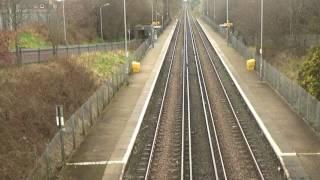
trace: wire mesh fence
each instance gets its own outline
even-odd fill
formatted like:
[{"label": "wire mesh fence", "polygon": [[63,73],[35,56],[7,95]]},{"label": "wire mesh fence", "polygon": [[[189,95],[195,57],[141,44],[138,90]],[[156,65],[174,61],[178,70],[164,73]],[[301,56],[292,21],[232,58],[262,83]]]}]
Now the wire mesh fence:
[{"label": "wire mesh fence", "polygon": [[[279,71],[265,60],[261,60],[261,56],[254,51],[248,48],[243,41],[241,37],[238,37],[231,33],[229,35],[229,45],[238,51],[241,55],[247,59],[251,59],[252,58],[256,60],[256,66],[255,70],[260,76],[260,67],[262,62],[262,78],[286,100],[296,112],[312,127],[315,132],[320,133],[320,101],[310,94],[303,88],[294,81],[289,79],[288,77]],[[204,21],[208,23],[211,27],[223,37],[227,39],[227,30],[211,21],[208,17],[203,17]]]},{"label": "wire mesh fence", "polygon": [[103,110],[109,102],[121,85],[127,81],[128,75],[128,63],[123,64],[123,65],[113,69],[113,71],[109,79],[105,81],[93,95],[73,114],[65,124],[63,128],[58,131],[51,141],[46,147],[44,152],[37,162],[36,168],[31,172],[33,172],[29,177],[29,179],[41,180],[44,179],[51,179],[54,175],[58,168],[62,166],[65,161],[72,153],[81,143],[84,139],[90,128],[95,124]]},{"label": "wire mesh fence", "polygon": [[[141,45],[127,58],[126,63],[114,68],[109,77],[89,99],[73,114],[60,130],[56,133],[51,142],[47,144],[44,152],[38,160],[34,168],[31,172],[28,178],[30,180],[36,180],[53,179],[58,171],[77,148],[78,148],[85,138],[90,128],[97,122],[98,118],[104,109],[109,103],[114,95],[123,84],[127,83],[131,67],[132,61],[140,61],[146,53],[152,43],[151,39],[148,39],[139,44]],[[164,29],[169,23],[169,21],[165,23]],[[159,34],[163,31],[162,29]]]},{"label": "wire mesh fence", "polygon": [[[125,46],[124,42],[112,42],[108,43],[92,44],[82,45],[62,46],[55,49],[53,48],[28,49],[20,48],[18,52],[19,52],[17,56],[16,56],[16,52],[11,52],[12,56],[17,58],[18,57],[14,62],[18,62],[22,64],[37,63],[46,62],[52,59],[66,57],[74,55],[81,55],[81,54],[90,52],[107,51],[122,50],[126,47]],[[129,49],[137,49],[143,41],[144,40],[132,40],[127,43],[129,44],[128,45]]]},{"label": "wire mesh fence", "polygon": [[150,40],[148,39],[142,43],[132,55],[128,57],[127,62],[118,67],[114,68],[108,79],[98,89],[66,122],[63,128],[58,131],[51,141],[46,147],[44,152],[38,160],[36,165],[28,179],[33,180],[52,179],[59,168],[62,167],[65,161],[83,141],[90,128],[95,124],[103,110],[110,101],[122,84],[127,82],[130,69],[130,65],[133,60],[140,60],[144,56],[150,45]]}]

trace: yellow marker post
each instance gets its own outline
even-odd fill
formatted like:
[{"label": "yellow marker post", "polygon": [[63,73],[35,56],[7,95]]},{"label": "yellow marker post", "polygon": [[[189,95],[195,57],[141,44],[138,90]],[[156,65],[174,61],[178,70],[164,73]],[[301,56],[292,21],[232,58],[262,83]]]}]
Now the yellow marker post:
[{"label": "yellow marker post", "polygon": [[132,72],[135,73],[139,73],[141,70],[141,64],[139,62],[133,61],[132,64]]},{"label": "yellow marker post", "polygon": [[255,70],[256,60],[254,59],[250,59],[246,61],[247,70],[250,71],[254,71]]}]

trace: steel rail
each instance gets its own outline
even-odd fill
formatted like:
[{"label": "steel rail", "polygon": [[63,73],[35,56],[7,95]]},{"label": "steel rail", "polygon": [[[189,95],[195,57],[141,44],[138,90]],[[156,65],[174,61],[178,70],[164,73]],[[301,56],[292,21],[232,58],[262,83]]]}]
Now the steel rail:
[{"label": "steel rail", "polygon": [[170,64],[168,74],[166,81],[165,87],[163,95],[161,102],[160,110],[159,115],[157,119],[157,123],[155,133],[152,144],[152,146],[148,162],[147,170],[146,171],[145,178],[143,179],[147,180],[149,178],[151,167],[152,162],[154,154],[155,148],[157,142],[157,138],[159,133],[160,124],[163,113],[164,103],[167,96],[167,91],[169,82],[171,75],[171,71],[173,62],[175,55],[177,43],[178,38],[180,30],[180,26],[181,22],[180,19],[177,27],[177,31],[176,34],[173,52],[170,58]]},{"label": "steel rail", "polygon": [[202,35],[201,34],[201,26],[199,29],[198,22],[196,23],[194,22],[198,32],[201,38],[203,44],[205,48],[212,66],[217,77],[218,77],[219,83],[221,86],[223,90],[225,96],[228,102],[230,108],[238,126],[241,132],[243,138],[249,151],[256,168],[261,179],[263,180],[265,179],[263,174],[258,163],[256,158],[250,145],[245,134],[238,117],[234,108],[234,106],[230,99],[230,98],[223,83],[215,65],[211,56],[209,52],[208,48]]},{"label": "steel rail", "polygon": [[[205,80],[205,78],[203,74],[202,65],[201,61],[199,61],[201,72],[202,78],[204,79],[203,84],[204,82],[204,88],[206,96],[207,101],[208,103],[210,115],[213,128],[214,136],[216,140],[217,149],[220,161],[222,168],[223,176],[225,180],[227,180],[228,179],[226,173],[224,162],[222,154],[222,150],[221,149],[219,140],[217,130],[216,124],[214,120],[211,106],[211,102],[208,95],[207,86]],[[193,21],[194,23],[194,20]]]},{"label": "steel rail", "polygon": [[[209,124],[208,110],[207,111],[206,104],[210,104],[207,102],[208,96],[208,95],[204,90],[204,85],[205,87],[202,70],[199,64],[200,62],[198,50],[196,46],[195,38],[193,33],[192,26],[190,22],[189,14],[187,10],[187,12],[188,24],[191,36],[191,40],[194,53],[194,60],[196,64],[197,75],[198,79],[201,96],[202,104],[203,109],[206,123],[206,127],[208,138],[209,143],[210,147],[210,151],[212,160],[212,164],[214,168],[215,176],[216,179],[219,179],[219,175],[217,166],[217,162],[214,151],[213,142],[211,135],[211,132]],[[210,118],[212,119],[213,117],[211,116]],[[209,111],[211,111],[211,107],[210,109]],[[206,95],[206,99],[205,97]]]},{"label": "steel rail", "polygon": [[191,113],[190,104],[190,92],[189,73],[189,67],[188,48],[188,40],[187,21],[187,14],[186,9],[187,11],[187,6],[184,6],[185,9],[184,14],[185,12],[184,19],[184,55],[185,57],[184,62],[184,66],[183,70],[185,75],[185,79],[187,88],[187,103],[188,109],[187,113],[188,127],[188,146],[189,164],[189,179],[192,180],[193,178],[192,159],[192,146],[191,127],[191,118],[190,111]]}]

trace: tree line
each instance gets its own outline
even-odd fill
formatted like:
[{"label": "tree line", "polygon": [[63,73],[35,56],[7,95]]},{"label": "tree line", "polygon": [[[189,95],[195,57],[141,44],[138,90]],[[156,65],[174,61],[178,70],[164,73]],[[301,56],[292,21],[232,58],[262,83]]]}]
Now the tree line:
[{"label": "tree line", "polygon": [[[65,9],[66,29],[69,43],[78,43],[82,41],[91,41],[102,36],[107,40],[111,41],[115,41],[123,39],[124,30],[123,23],[123,0],[65,0]],[[6,15],[8,22],[8,29],[0,31],[0,33],[4,34],[8,32],[14,36],[16,49],[18,52],[19,44],[17,34],[19,33],[19,29],[23,24],[25,14],[22,12],[31,11],[38,6],[35,5],[44,4],[47,18],[46,22],[44,24],[48,31],[48,40],[52,45],[54,47],[61,44],[65,44],[63,33],[62,3],[56,0],[0,0],[0,15]],[[154,18],[161,21],[162,17],[165,19],[176,13],[181,4],[181,0],[126,0],[127,12],[127,26],[132,29],[135,25],[140,24],[144,25],[151,24],[152,11],[152,4],[154,11]],[[110,5],[102,9],[103,27],[103,34],[100,33],[100,7],[108,2]],[[3,52],[5,47],[0,48],[0,53]]]},{"label": "tree line", "polygon": [[[264,0],[264,34],[265,38],[273,42],[271,46],[283,46],[282,41],[284,36],[290,36],[297,40],[299,35],[304,34],[316,34],[320,33],[320,0]],[[234,28],[237,29],[250,45],[257,45],[260,34],[260,26],[261,0],[229,0],[229,13],[230,21],[234,24]],[[215,14],[215,21],[220,24],[226,22],[226,0],[203,0],[203,10],[205,11],[208,6],[209,17],[213,19]]]}]

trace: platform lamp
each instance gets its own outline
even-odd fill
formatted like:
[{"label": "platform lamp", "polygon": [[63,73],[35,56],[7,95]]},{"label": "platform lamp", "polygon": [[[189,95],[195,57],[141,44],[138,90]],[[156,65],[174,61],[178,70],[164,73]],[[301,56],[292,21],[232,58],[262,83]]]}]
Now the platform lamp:
[{"label": "platform lamp", "polygon": [[65,9],[65,0],[55,0],[58,2],[62,2],[63,13],[62,11],[63,15],[63,21],[64,35],[64,40],[67,46],[68,44],[67,39],[66,24]]},{"label": "platform lamp", "polygon": [[105,7],[106,7],[110,5],[110,3],[107,3],[100,6],[100,28],[101,38],[104,42],[103,29],[103,23],[102,8]]},{"label": "platform lamp", "polygon": [[263,38],[264,28],[263,30],[264,26],[264,0],[261,0],[261,37],[260,44],[261,42],[260,47],[260,79],[262,82],[263,78]]},{"label": "platform lamp", "polygon": [[213,0],[213,19],[216,24],[216,0]]},{"label": "platform lamp", "polygon": [[126,14],[127,16],[126,9],[126,0],[123,0],[124,10],[124,26],[125,40],[125,54],[128,59],[129,53],[128,55],[128,51],[127,36],[127,21]]}]

